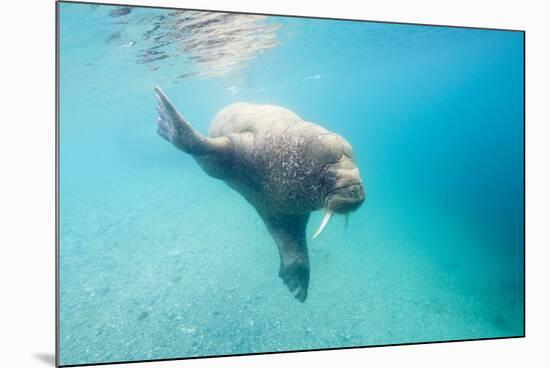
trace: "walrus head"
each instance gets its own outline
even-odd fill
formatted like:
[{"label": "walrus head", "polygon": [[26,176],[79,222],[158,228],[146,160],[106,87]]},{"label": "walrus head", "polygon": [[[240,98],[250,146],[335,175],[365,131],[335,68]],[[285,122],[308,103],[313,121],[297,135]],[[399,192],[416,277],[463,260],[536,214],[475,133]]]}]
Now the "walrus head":
[{"label": "walrus head", "polygon": [[332,133],[327,134],[319,135],[317,140],[319,157],[324,166],[322,177],[321,190],[321,203],[326,212],[319,228],[313,237],[316,238],[325,228],[334,214],[341,214],[346,216],[346,224],[348,215],[359,208],[365,199],[365,192],[358,168],[355,163],[351,145],[344,138]]}]

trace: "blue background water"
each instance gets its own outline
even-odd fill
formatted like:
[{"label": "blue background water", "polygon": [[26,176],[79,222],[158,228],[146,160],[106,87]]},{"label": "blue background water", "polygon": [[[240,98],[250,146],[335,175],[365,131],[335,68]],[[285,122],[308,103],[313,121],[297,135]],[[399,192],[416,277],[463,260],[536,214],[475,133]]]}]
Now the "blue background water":
[{"label": "blue background water", "polygon": [[[219,77],[175,79],[185,71],[178,58],[156,70],[134,59],[141,40],[136,36],[146,28],[135,15],[160,14],[169,10],[135,9],[127,21],[109,15],[113,7],[61,3],[60,12],[60,361],[64,364],[168,358],[523,335],[523,33],[516,32],[290,18],[267,18],[266,23],[278,23],[278,44],[247,63],[243,69]],[[311,284],[307,302],[297,303],[277,275],[279,259],[276,249],[257,213],[239,196],[223,183],[208,177],[191,158],[156,135],[153,85],[160,85],[197,129],[205,133],[214,114],[229,103],[239,101],[278,104],[347,138],[353,146],[366,187],[367,201],[351,218],[347,231],[341,221],[333,221],[322,236],[310,242]],[[321,213],[314,213],[307,230],[310,237],[320,222]],[[121,38],[106,43],[112,33],[124,26]]]}]

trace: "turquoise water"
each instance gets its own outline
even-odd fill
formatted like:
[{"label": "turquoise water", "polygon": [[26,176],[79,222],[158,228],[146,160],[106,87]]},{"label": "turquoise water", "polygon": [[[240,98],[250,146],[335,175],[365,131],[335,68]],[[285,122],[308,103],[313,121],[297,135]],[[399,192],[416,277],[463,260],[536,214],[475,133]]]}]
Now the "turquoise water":
[{"label": "turquoise water", "polygon": [[[512,336],[523,336],[523,190],[523,34],[518,32],[275,17],[206,18],[201,14],[168,10],[60,3],[60,361],[63,365],[89,363],[172,358]],[[153,85],[160,85],[194,126],[205,134],[216,111],[236,101],[276,104],[345,137],[352,144],[368,195],[365,204],[351,216],[348,228],[336,218],[319,238],[310,240],[323,215],[314,212],[308,227],[311,271],[309,294],[305,304],[294,299],[278,276],[279,259],[276,247],[255,210],[238,194],[221,182],[207,176],[193,159],[157,136]],[[223,38],[231,31],[240,36],[234,40]]]}]

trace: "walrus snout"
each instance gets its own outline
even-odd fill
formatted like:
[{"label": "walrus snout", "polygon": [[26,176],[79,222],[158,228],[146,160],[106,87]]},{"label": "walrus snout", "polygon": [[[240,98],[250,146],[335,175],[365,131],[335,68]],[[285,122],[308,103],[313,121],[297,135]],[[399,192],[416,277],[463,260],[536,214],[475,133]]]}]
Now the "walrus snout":
[{"label": "walrus snout", "polygon": [[332,212],[343,214],[355,211],[365,200],[365,192],[359,171],[353,160],[346,157],[340,160],[336,163],[329,167],[325,176],[325,187],[324,208]]},{"label": "walrus snout", "polygon": [[364,201],[365,199],[365,192],[362,183],[358,182],[359,183],[354,183],[341,187],[335,189],[328,194],[325,200],[325,208],[329,211],[340,214],[346,214],[357,210]]},{"label": "walrus snout", "polygon": [[353,160],[348,157],[344,157],[330,167],[326,171],[324,179],[324,197],[322,201],[326,212],[321,224],[313,237],[314,239],[321,234],[328,224],[335,213],[348,215],[350,213],[358,209],[365,200],[365,192],[359,172]]}]

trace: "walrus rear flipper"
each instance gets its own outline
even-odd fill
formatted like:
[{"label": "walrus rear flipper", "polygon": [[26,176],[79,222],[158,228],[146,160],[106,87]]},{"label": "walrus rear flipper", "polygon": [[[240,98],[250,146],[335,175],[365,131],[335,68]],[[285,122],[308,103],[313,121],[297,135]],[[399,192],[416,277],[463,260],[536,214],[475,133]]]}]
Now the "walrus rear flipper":
[{"label": "walrus rear flipper", "polygon": [[155,93],[158,103],[157,109],[159,116],[157,121],[158,127],[157,131],[160,136],[172,143],[178,148],[189,154],[200,156],[212,154],[221,155],[225,155],[231,151],[231,142],[227,137],[213,138],[209,138],[202,135],[193,128],[189,123],[176,109],[167,97],[159,87],[154,87]]},{"label": "walrus rear flipper", "polygon": [[309,214],[298,215],[282,214],[269,214],[262,217],[268,228],[278,247],[281,263],[280,262],[279,276],[298,300],[304,302],[307,297],[310,274],[309,259],[305,232],[307,223],[309,219]]}]

